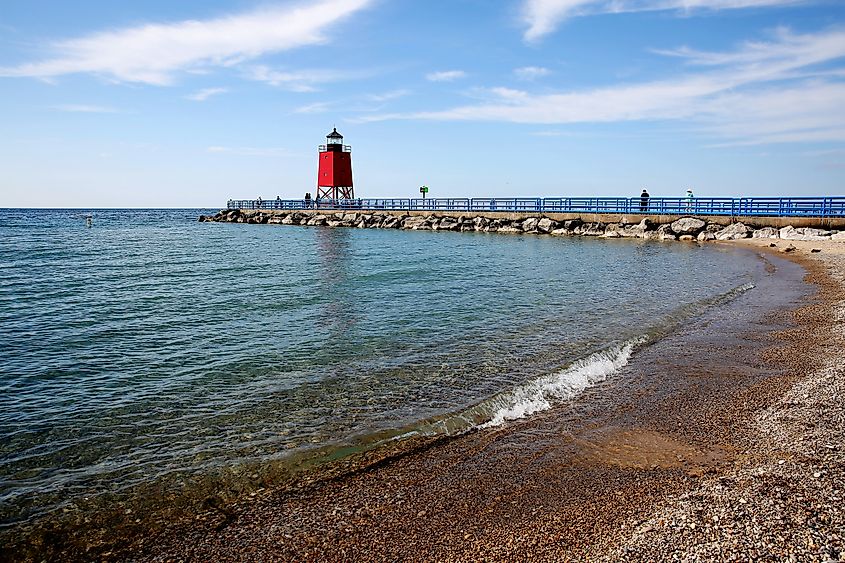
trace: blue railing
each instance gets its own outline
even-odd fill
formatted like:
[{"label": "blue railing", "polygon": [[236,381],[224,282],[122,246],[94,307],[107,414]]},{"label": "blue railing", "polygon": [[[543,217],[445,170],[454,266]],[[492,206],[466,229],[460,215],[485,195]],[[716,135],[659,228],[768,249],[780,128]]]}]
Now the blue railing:
[{"label": "blue railing", "polygon": [[762,198],[757,197],[741,198],[650,198],[645,202],[640,197],[628,198],[435,198],[428,199],[412,198],[332,200],[230,200],[227,204],[228,209],[246,209],[289,210],[317,209],[326,211],[347,210],[489,212],[576,213],[675,215],[767,216],[814,217],[845,217],[845,196],[828,197]]}]

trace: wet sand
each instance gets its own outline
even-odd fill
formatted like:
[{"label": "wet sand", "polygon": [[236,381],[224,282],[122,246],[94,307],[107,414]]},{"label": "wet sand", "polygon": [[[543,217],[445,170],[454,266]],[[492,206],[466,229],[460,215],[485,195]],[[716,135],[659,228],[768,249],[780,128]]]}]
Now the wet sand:
[{"label": "wet sand", "polygon": [[[564,406],[502,427],[429,442],[380,460],[329,468],[282,490],[262,490],[232,505],[210,497],[204,509],[148,533],[80,538],[56,558],[172,561],[385,560],[589,560],[768,559],[829,560],[842,554],[843,506],[843,370],[841,355],[845,314],[841,284],[845,281],[845,243],[791,243],[799,249],[786,255],[766,246],[772,241],[748,241],[771,255],[766,266],[773,278],[800,278],[803,271],[782,257],[801,263],[820,291],[781,295],[782,300],[801,304],[801,309],[778,314],[746,295],[728,307],[717,307],[670,336],[642,349],[621,373]],[[804,286],[786,281],[769,289],[776,292]]]}]

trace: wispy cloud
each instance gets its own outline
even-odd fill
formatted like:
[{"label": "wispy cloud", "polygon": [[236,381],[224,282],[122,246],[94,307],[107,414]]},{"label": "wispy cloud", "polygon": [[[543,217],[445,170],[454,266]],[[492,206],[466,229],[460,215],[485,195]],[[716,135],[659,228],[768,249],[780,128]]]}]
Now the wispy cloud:
[{"label": "wispy cloud", "polygon": [[535,41],[552,32],[565,20],[574,17],[600,14],[649,11],[676,11],[685,15],[699,11],[709,11],[761,7],[783,6],[808,3],[812,0],[524,0],[522,7],[522,16],[527,28],[524,34],[525,41]]},{"label": "wispy cloud", "polygon": [[68,104],[61,105],[53,106],[50,108],[58,111],[78,113],[118,113],[118,110],[112,107],[92,105]]},{"label": "wispy cloud", "polygon": [[186,99],[200,102],[205,101],[210,97],[228,92],[228,88],[218,87],[213,88],[208,88],[200,90],[190,95],[186,96]]},{"label": "wispy cloud", "polygon": [[265,54],[287,50],[307,45],[324,43],[328,41],[327,29],[333,25],[370,5],[373,0],[317,0],[311,3],[289,4],[206,20],[191,20],[174,23],[151,24],[97,33],[51,44],[55,57],[0,70],[0,76],[11,76],[45,78],[77,73],[92,73],[120,81],[165,85],[172,82],[177,72],[205,66],[230,66]]},{"label": "wispy cloud", "polygon": [[240,156],[272,157],[287,156],[294,156],[288,149],[280,147],[238,147],[216,146],[211,146],[206,149],[206,152],[220,154],[226,154]]},{"label": "wispy cloud", "polygon": [[332,104],[331,102],[317,102],[311,104],[305,105],[297,108],[293,110],[293,113],[302,114],[314,114],[325,113],[331,108]]},{"label": "wispy cloud", "polygon": [[525,66],[527,67],[516,68],[513,72],[518,79],[530,81],[548,75],[552,72],[548,68],[533,66]]},{"label": "wispy cloud", "polygon": [[369,117],[364,120],[407,118],[417,119],[497,121],[550,125],[593,122],[620,122],[640,120],[684,120],[700,130],[735,143],[792,142],[796,141],[845,140],[845,113],[842,101],[845,97],[845,83],[841,79],[841,67],[826,68],[845,57],[845,29],[833,29],[814,34],[797,35],[781,28],[770,43],[746,43],[733,52],[711,53],[681,49],[670,54],[686,57],[691,64],[708,66],[700,72],[668,77],[664,80],[550,94],[535,94],[528,91],[503,88],[486,89],[486,98],[477,103],[445,110]]},{"label": "wispy cloud", "polygon": [[371,71],[353,71],[326,69],[314,69],[290,71],[274,69],[264,65],[257,65],[248,70],[247,77],[253,80],[260,81],[279,88],[296,92],[313,92],[318,90],[318,86],[322,84],[363,78],[369,75]]},{"label": "wispy cloud", "polygon": [[380,94],[373,94],[366,96],[367,100],[375,102],[384,102],[388,101],[409,95],[411,93],[410,90],[404,89],[398,89],[394,90]]},{"label": "wispy cloud", "polygon": [[437,82],[442,82],[453,81],[462,78],[466,76],[465,72],[461,70],[450,70],[448,71],[443,71],[433,72],[426,75],[426,79],[430,81]]}]

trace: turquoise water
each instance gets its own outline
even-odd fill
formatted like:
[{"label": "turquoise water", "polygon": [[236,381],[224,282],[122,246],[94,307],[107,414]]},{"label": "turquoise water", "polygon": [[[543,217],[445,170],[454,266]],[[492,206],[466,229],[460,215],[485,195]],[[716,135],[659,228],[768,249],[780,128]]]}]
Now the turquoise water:
[{"label": "turquoise water", "polygon": [[93,211],[93,227],[87,228],[82,210],[1,210],[0,215],[0,451],[0,522],[8,524],[60,507],[78,497],[117,492],[173,475],[194,475],[248,462],[282,459],[314,448],[338,448],[416,433],[451,432],[497,424],[547,408],[608,377],[642,344],[657,337],[675,320],[751,287],[759,266],[742,250],[693,244],[489,234],[204,223],[195,222],[202,210]]}]

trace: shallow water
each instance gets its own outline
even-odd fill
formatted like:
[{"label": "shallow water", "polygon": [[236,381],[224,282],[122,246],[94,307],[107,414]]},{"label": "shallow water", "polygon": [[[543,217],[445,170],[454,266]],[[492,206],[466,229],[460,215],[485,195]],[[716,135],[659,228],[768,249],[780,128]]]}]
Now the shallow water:
[{"label": "shallow water", "polygon": [[679,321],[752,288],[763,267],[746,252],[724,247],[532,236],[196,223],[200,210],[93,211],[93,227],[86,228],[83,211],[1,210],[0,219],[0,339],[5,353],[0,356],[0,521],[7,525],[64,505],[78,497],[125,490],[169,476],[198,474],[241,463],[285,458],[316,448],[338,448],[411,433],[452,432],[535,413],[607,377],[646,341],[657,339]]}]

